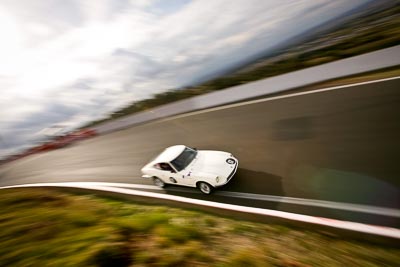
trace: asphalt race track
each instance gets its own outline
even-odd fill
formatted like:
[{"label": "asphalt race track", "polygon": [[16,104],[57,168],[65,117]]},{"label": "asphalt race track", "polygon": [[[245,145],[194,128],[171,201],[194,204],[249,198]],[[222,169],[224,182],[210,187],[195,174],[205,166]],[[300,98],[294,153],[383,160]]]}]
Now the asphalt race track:
[{"label": "asphalt race track", "polygon": [[[164,148],[171,145],[183,144],[200,149],[212,149],[232,152],[240,161],[239,170],[230,184],[220,190],[271,196],[299,198],[365,205],[400,210],[400,90],[400,78],[334,89],[283,96],[199,112],[144,124],[90,139],[65,148],[24,158],[0,167],[0,186],[29,183],[80,181],[115,182],[152,185],[151,181],[140,177],[140,168]],[[267,201],[260,198],[226,196],[217,193],[210,196],[200,195],[196,189],[171,186],[165,189],[165,193],[257,207],[269,208],[306,214],[399,227],[399,216],[388,216],[326,208],[277,201]]]}]

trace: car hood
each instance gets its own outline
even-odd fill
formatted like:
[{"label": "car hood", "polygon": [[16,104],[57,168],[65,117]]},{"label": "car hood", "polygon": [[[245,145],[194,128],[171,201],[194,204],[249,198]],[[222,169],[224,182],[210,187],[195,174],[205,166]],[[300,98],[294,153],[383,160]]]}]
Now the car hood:
[{"label": "car hood", "polygon": [[188,172],[195,174],[208,174],[217,176],[217,175],[222,177],[227,176],[233,171],[234,165],[226,163],[226,160],[231,157],[230,153],[218,151],[212,151],[202,150],[204,151],[199,151],[196,157],[193,161],[188,167]]}]

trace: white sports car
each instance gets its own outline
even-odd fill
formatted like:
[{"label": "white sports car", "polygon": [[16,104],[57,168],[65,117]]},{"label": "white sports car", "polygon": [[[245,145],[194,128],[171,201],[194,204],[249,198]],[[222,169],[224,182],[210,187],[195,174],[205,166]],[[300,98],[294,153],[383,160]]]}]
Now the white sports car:
[{"label": "white sports car", "polygon": [[212,151],[192,149],[183,145],[176,145],[167,148],[153,160],[141,169],[144,178],[152,178],[155,185],[163,187],[167,184],[173,184],[191,187],[197,187],[203,194],[210,194],[214,188],[220,187],[228,183],[234,175],[238,167],[238,160],[229,153],[220,151]]}]

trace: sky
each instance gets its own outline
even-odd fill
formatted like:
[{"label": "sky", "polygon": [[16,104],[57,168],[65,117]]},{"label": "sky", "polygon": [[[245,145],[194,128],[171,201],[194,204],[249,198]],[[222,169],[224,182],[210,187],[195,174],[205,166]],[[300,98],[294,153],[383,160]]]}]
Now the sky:
[{"label": "sky", "polygon": [[63,125],[70,129],[78,127],[90,121],[102,118],[111,112],[121,107],[169,89],[178,88],[221,69],[258,52],[264,51],[289,38],[339,15],[367,1],[363,0],[235,0],[67,0],[0,0],[0,31],[2,35],[0,48],[0,158],[30,145],[42,138],[47,129],[55,125]]}]

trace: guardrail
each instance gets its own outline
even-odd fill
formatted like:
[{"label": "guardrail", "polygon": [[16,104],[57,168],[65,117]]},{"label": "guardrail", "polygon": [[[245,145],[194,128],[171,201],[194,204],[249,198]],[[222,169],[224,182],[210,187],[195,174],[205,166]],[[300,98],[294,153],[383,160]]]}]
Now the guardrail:
[{"label": "guardrail", "polygon": [[138,124],[175,115],[212,107],[219,106],[252,98],[264,96],[270,94],[281,92],[308,85],[328,80],[394,66],[400,65],[400,45],[393,47],[329,63],[273,77],[261,80],[198,96],[168,104],[146,111],[133,114],[108,122],[99,125],[92,128],[101,134],[121,129]]}]

